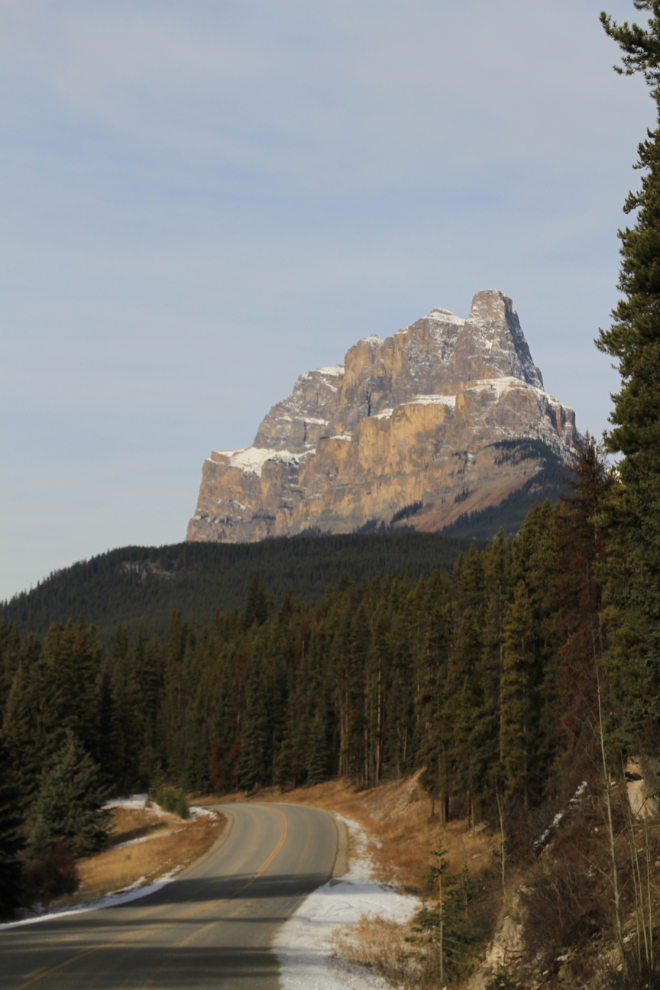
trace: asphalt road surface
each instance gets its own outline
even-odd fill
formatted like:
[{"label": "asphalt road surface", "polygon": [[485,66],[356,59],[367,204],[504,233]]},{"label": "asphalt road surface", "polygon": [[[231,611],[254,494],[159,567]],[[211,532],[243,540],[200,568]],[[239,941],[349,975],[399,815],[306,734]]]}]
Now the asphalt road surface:
[{"label": "asphalt road surface", "polygon": [[0,990],[236,990],[276,990],[279,984],[277,960],[269,947],[273,933],[307,894],[331,877],[338,849],[338,829],[332,817],[322,810],[291,805],[257,804],[233,804],[221,807],[231,821],[212,853],[158,892],[128,904],[0,931]]}]

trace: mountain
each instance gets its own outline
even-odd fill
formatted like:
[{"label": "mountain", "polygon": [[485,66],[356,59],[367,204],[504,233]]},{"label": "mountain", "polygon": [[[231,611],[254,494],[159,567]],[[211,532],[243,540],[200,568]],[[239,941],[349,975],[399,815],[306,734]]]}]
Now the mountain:
[{"label": "mountain", "polygon": [[51,574],[35,588],[0,604],[0,621],[15,622],[23,635],[32,632],[42,637],[54,620],[77,619],[82,609],[88,623],[94,623],[105,646],[110,647],[115,629],[121,622],[134,637],[140,625],[146,637],[156,634],[166,640],[172,612],[177,610],[199,627],[213,619],[217,609],[223,611],[235,606],[244,607],[252,579],[263,582],[277,607],[288,584],[296,599],[313,604],[323,597],[327,585],[336,583],[345,571],[358,585],[363,579],[405,569],[413,583],[421,576],[428,578],[434,569],[450,571],[460,554],[484,545],[474,541],[438,535],[404,532],[387,534],[365,535],[360,534],[268,540],[261,543],[233,546],[229,545],[185,543],[158,547],[126,547],[109,551]]},{"label": "mountain", "polygon": [[274,406],[261,423],[252,446],[244,450],[215,452],[205,461],[196,511],[188,526],[187,540],[239,543],[307,532],[344,533],[380,525],[436,532],[465,520],[489,517],[488,531],[499,528],[491,510],[513,500],[528,509],[535,498],[549,494],[559,469],[570,462],[577,433],[574,413],[544,391],[541,371],[535,366],[511,300],[496,289],[476,293],[467,320],[439,308],[385,340],[373,335],[359,341],[347,353],[343,365],[317,369],[299,377],[290,396]]}]

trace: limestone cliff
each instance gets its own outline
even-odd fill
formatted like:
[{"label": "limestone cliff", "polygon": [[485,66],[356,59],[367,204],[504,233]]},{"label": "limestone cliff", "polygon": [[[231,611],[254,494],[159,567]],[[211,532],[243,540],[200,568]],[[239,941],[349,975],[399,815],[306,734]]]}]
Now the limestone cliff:
[{"label": "limestone cliff", "polygon": [[441,308],[384,340],[374,335],[359,341],[347,353],[343,364],[301,375],[289,397],[274,406],[262,421],[252,447],[239,451],[214,452],[205,463],[196,511],[188,526],[187,540],[245,542],[317,528],[325,532],[350,532],[375,519],[388,524],[408,506],[407,515],[400,524],[428,531],[437,531],[464,513],[496,505],[540,471],[539,451],[550,449],[561,461],[568,462],[576,432],[574,413],[544,391],[541,372],[534,364],[511,300],[494,289],[476,294],[466,321]]}]

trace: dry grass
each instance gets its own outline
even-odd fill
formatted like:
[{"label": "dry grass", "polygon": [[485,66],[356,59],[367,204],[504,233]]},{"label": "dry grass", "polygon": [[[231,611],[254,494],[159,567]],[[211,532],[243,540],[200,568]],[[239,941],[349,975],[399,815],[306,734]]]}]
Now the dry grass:
[{"label": "dry grass", "polygon": [[423,976],[420,964],[410,953],[410,947],[405,940],[409,932],[409,926],[396,923],[390,920],[363,916],[359,922],[340,931],[334,938],[333,945],[335,956],[352,966],[367,968],[379,974],[395,986],[409,987],[418,985]]},{"label": "dry grass", "polygon": [[109,845],[113,846],[147,836],[155,834],[161,830],[171,830],[173,821],[178,824],[180,820],[175,816],[158,814],[154,809],[144,808],[116,807],[111,809],[112,819],[112,832]]},{"label": "dry grass", "polygon": [[174,815],[158,812],[152,809],[119,808],[112,808],[114,830],[110,848],[99,854],[79,861],[80,889],[76,895],[67,899],[66,903],[72,904],[131,886],[141,879],[150,883],[175,869],[181,869],[193,862],[206,852],[220,835],[226,819],[219,811],[184,821]]}]

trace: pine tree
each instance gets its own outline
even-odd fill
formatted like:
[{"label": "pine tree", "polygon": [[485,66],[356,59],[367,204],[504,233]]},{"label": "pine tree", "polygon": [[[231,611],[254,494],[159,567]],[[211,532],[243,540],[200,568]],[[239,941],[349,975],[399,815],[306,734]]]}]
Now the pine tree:
[{"label": "pine tree", "polygon": [[103,666],[97,680],[95,705],[96,721],[96,736],[91,755],[99,765],[107,781],[117,784],[114,776],[115,766],[116,741],[114,737],[115,721],[115,705],[113,697],[111,676],[107,662]]},{"label": "pine tree", "polygon": [[18,789],[12,785],[10,772],[11,754],[4,741],[0,737],[0,917],[10,914],[18,905],[22,868],[18,855],[24,845],[24,841],[17,831],[24,821],[17,811],[18,803]]},{"label": "pine tree", "polygon": [[521,580],[515,590],[513,600],[507,610],[504,629],[505,635],[501,684],[500,733],[500,758],[505,797],[509,799],[522,795],[526,807],[529,799],[529,781],[532,722],[531,709],[533,703],[531,669],[533,661],[532,647],[534,635],[533,614],[525,581]]},{"label": "pine tree", "polygon": [[449,659],[444,701],[444,722],[449,735],[445,742],[450,766],[450,775],[454,782],[454,792],[468,820],[472,820],[475,785],[475,755],[472,748],[474,721],[482,705],[477,674],[477,664],[483,648],[477,616],[472,608],[468,607],[462,614],[455,633],[453,648]]},{"label": "pine tree", "polygon": [[609,522],[619,560],[618,574],[611,571],[607,587],[611,618],[616,627],[612,661],[620,672],[627,667],[628,676],[621,679],[630,732],[638,732],[648,720],[660,720],[660,401],[660,171],[660,3],[656,0],[633,0],[636,9],[650,13],[647,29],[634,24],[617,25],[607,14],[600,15],[605,31],[623,50],[623,65],[617,71],[628,75],[641,72],[650,88],[658,116],[658,125],[639,146],[636,168],[642,171],[641,191],[628,194],[623,212],[636,214],[635,226],[619,231],[621,260],[618,288],[624,295],[613,312],[611,328],[600,331],[596,346],[617,360],[622,386],[615,395],[606,442],[608,451],[622,455],[618,465],[622,486],[609,505]]},{"label": "pine tree", "polygon": [[613,482],[596,442],[588,434],[577,452],[577,459],[565,481],[570,493],[561,497],[555,537],[556,559],[556,576],[547,598],[553,617],[553,626],[560,642],[556,666],[549,673],[555,680],[556,713],[554,719],[556,738],[558,777],[565,796],[572,795],[583,779],[590,781],[599,775],[598,740],[594,728],[598,720],[597,672],[608,644],[602,621],[602,590],[598,577],[607,556],[606,531],[595,525],[601,502],[606,499]]},{"label": "pine tree", "polygon": [[30,813],[32,832],[27,854],[43,856],[45,845],[49,847],[62,840],[67,843],[76,856],[89,855],[99,850],[105,844],[110,828],[110,812],[101,806],[106,794],[100,770],[69,729],[64,745],[56,755],[50,768],[44,773],[37,798]]},{"label": "pine tree", "polygon": [[312,785],[320,783],[328,778],[329,754],[327,740],[326,720],[324,711],[320,710],[317,714],[312,728],[307,763],[307,782]]},{"label": "pine tree", "polygon": [[250,660],[246,681],[246,703],[241,750],[238,766],[238,782],[241,789],[247,792],[259,787],[270,784],[272,773],[272,753],[270,749],[269,715],[267,699],[267,687],[264,681],[260,650],[255,650]]},{"label": "pine tree", "polygon": [[427,965],[431,962],[432,975],[436,975],[440,988],[456,979],[461,973],[463,963],[474,937],[469,915],[469,903],[475,887],[466,868],[458,875],[450,873],[446,850],[440,843],[432,853],[432,861],[424,879],[431,893],[414,919],[412,930],[414,934],[410,940],[426,947],[426,955],[421,957]]},{"label": "pine tree", "polygon": [[14,678],[5,711],[2,732],[12,751],[13,757],[10,773],[12,781],[18,788],[20,812],[26,814],[34,800],[44,767],[62,744],[65,734],[61,716],[63,711],[62,691],[52,666],[42,658],[25,668],[21,662]]}]

